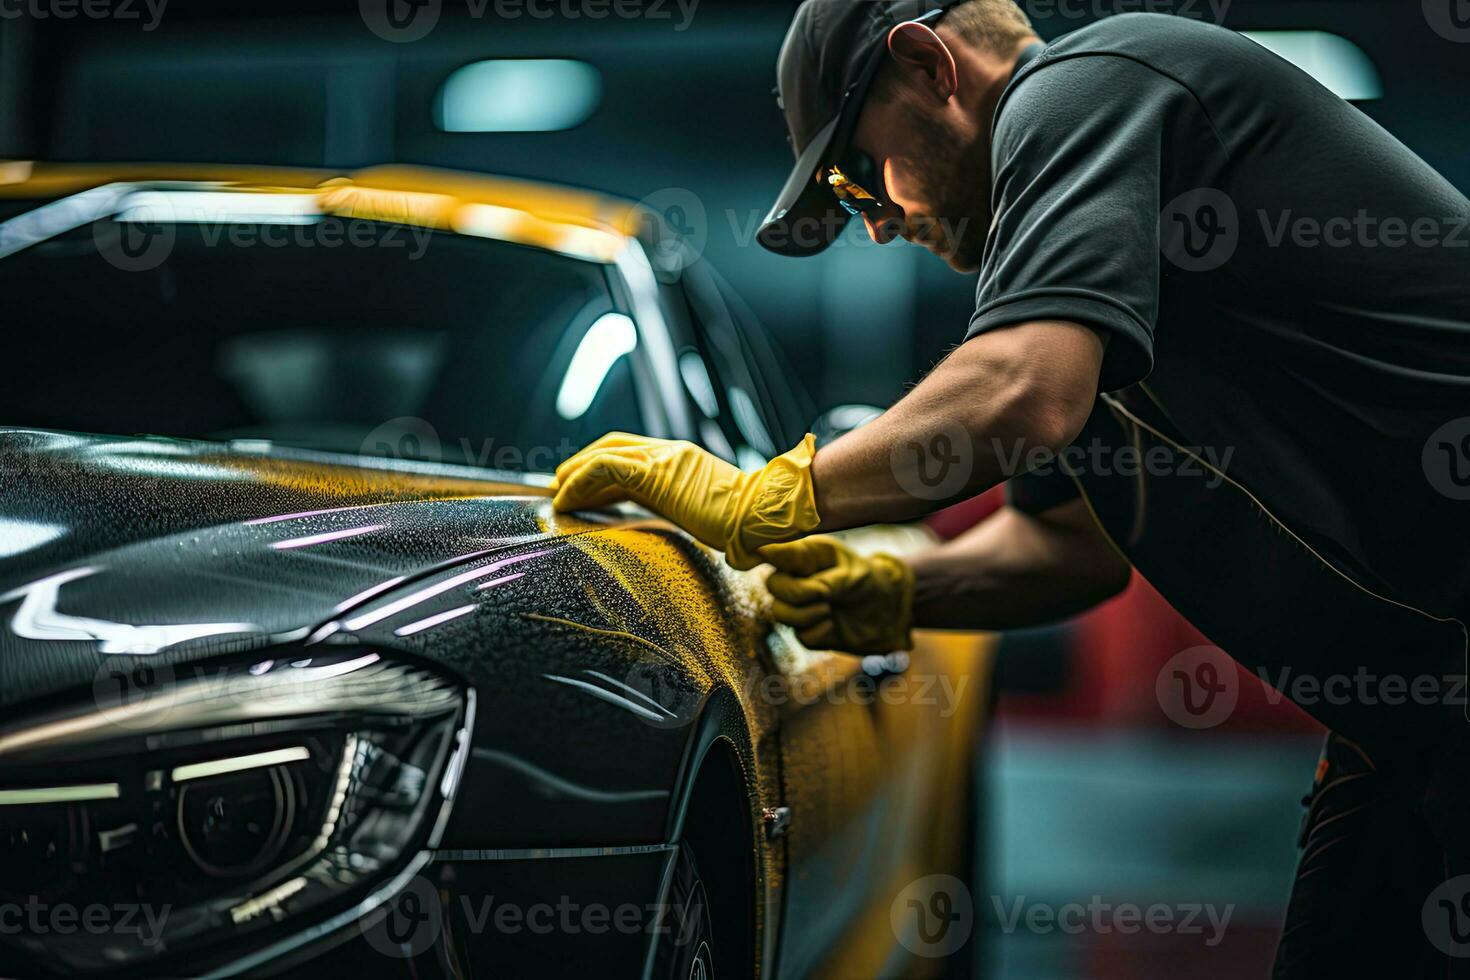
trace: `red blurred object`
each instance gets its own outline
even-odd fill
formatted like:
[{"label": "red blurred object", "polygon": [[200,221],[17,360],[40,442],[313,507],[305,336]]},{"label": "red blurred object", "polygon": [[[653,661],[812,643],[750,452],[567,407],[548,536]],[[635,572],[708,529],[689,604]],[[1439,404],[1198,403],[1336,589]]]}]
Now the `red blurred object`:
[{"label": "red blurred object", "polygon": [[[1074,629],[1073,687],[1092,694],[1075,700],[1083,713],[1111,723],[1173,726],[1158,704],[1155,684],[1159,673],[1173,656],[1189,648],[1210,645],[1210,641],[1177,613],[1146,580],[1136,573],[1124,594],[1077,619]],[[1228,718],[1217,727],[1224,732],[1320,732],[1318,723],[1282,695],[1267,687],[1258,677],[1236,663],[1239,698]]]},{"label": "red blurred object", "polygon": [[[1108,933],[1087,933],[1079,938],[1086,967],[1082,974],[1096,980],[1129,980],[1139,977],[1167,976],[1173,980],[1229,980],[1270,976],[1280,929],[1276,923],[1244,922],[1234,915],[1226,928],[1218,930],[1202,913],[1193,927],[1198,933],[1159,933],[1146,928],[1139,922],[1127,919],[1110,923]],[[1163,905],[1170,915],[1181,916],[1189,913],[1179,906]],[[1151,904],[1139,902],[1132,907],[1146,912]]]},{"label": "red blurred object", "polygon": [[[1155,683],[1160,670],[1175,654],[1210,642],[1173,609],[1142,577],[1136,574],[1123,594],[1071,622],[1070,671],[1061,694],[1005,693],[1000,709],[1008,717],[1146,727],[1173,726],[1158,704]],[[1323,730],[1311,717],[1237,664],[1239,696],[1235,709],[1217,729],[1226,732],[1310,732]],[[1004,506],[1004,489],[998,486],[981,495],[935,513],[926,522],[940,537],[951,539]]]},{"label": "red blurred object", "polygon": [[1005,505],[1004,485],[999,485],[978,496],[950,506],[929,516],[924,522],[941,537],[946,540],[952,539],[980,522]]}]

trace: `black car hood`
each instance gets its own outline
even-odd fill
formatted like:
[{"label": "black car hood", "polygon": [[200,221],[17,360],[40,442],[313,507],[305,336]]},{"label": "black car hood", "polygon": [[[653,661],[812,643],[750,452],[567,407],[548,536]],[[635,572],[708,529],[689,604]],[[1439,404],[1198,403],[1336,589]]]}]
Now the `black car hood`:
[{"label": "black car hood", "polygon": [[247,451],[222,444],[154,438],[133,439],[16,429],[0,431],[0,706],[89,683],[112,656],[148,657],[169,663],[304,638],[311,629],[402,581],[505,548],[563,537],[588,528],[586,522],[554,515],[543,488],[487,471],[278,450]]}]

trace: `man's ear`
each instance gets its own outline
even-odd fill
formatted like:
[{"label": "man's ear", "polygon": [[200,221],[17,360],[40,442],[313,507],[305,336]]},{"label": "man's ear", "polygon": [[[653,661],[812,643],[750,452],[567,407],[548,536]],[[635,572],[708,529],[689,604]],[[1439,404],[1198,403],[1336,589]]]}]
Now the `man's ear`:
[{"label": "man's ear", "polygon": [[955,95],[958,85],[958,72],[955,59],[943,40],[927,25],[909,22],[897,25],[890,30],[887,39],[887,48],[901,73],[918,81],[924,91],[931,93],[942,102]]}]

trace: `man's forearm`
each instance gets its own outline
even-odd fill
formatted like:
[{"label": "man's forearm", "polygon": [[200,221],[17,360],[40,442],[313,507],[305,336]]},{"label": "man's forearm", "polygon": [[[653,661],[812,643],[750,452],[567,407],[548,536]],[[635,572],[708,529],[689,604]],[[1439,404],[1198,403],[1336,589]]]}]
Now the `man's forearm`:
[{"label": "man's forearm", "polygon": [[1072,501],[1036,517],[1007,506],[959,538],[908,559],[915,574],[914,626],[920,628],[994,629],[1022,628],[1058,621],[1082,611],[1120,592],[1130,579],[1130,567],[1095,525],[1083,502]]},{"label": "man's forearm", "polygon": [[1095,399],[1104,343],[1091,329],[1068,322],[1028,323],[984,334],[960,346],[911,392],[879,418],[818,451],[811,469],[822,531],[912,519],[980,492],[1014,474],[1027,453],[1039,447],[1059,451],[1073,440]]}]

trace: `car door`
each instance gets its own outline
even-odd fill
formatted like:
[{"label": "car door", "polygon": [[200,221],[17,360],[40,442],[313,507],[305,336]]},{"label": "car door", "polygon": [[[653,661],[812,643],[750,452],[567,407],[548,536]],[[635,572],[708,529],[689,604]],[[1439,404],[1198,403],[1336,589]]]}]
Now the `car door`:
[{"label": "car door", "polygon": [[[784,654],[777,657],[778,672],[759,694],[778,701],[787,823],[785,837],[787,860],[779,976],[787,977],[871,975],[875,963],[906,972],[908,953],[890,923],[892,905],[910,882],[932,872],[964,871],[975,823],[969,802],[975,741],[987,696],[989,641],[969,635],[924,636],[914,651],[865,658],[806,650],[783,628],[771,640]],[[816,413],[766,332],[714,270],[702,265],[685,273],[695,330],[681,355],[681,371],[709,421],[733,447],[736,461],[757,464],[796,443]],[[871,529],[849,535],[854,546],[903,554],[933,543],[927,531],[914,527]]]},{"label": "car door", "polygon": [[[780,975],[786,977],[923,974],[935,964],[912,949],[911,916],[902,899],[929,875],[947,873],[970,885],[973,857],[970,847],[978,826],[973,797],[976,751],[986,709],[992,640],[973,634],[918,633],[914,650],[867,657],[805,651],[789,661],[781,730],[786,799],[791,812],[787,841],[788,868]],[[874,528],[848,536],[854,548],[902,553],[928,545],[927,534],[915,528]]]}]

